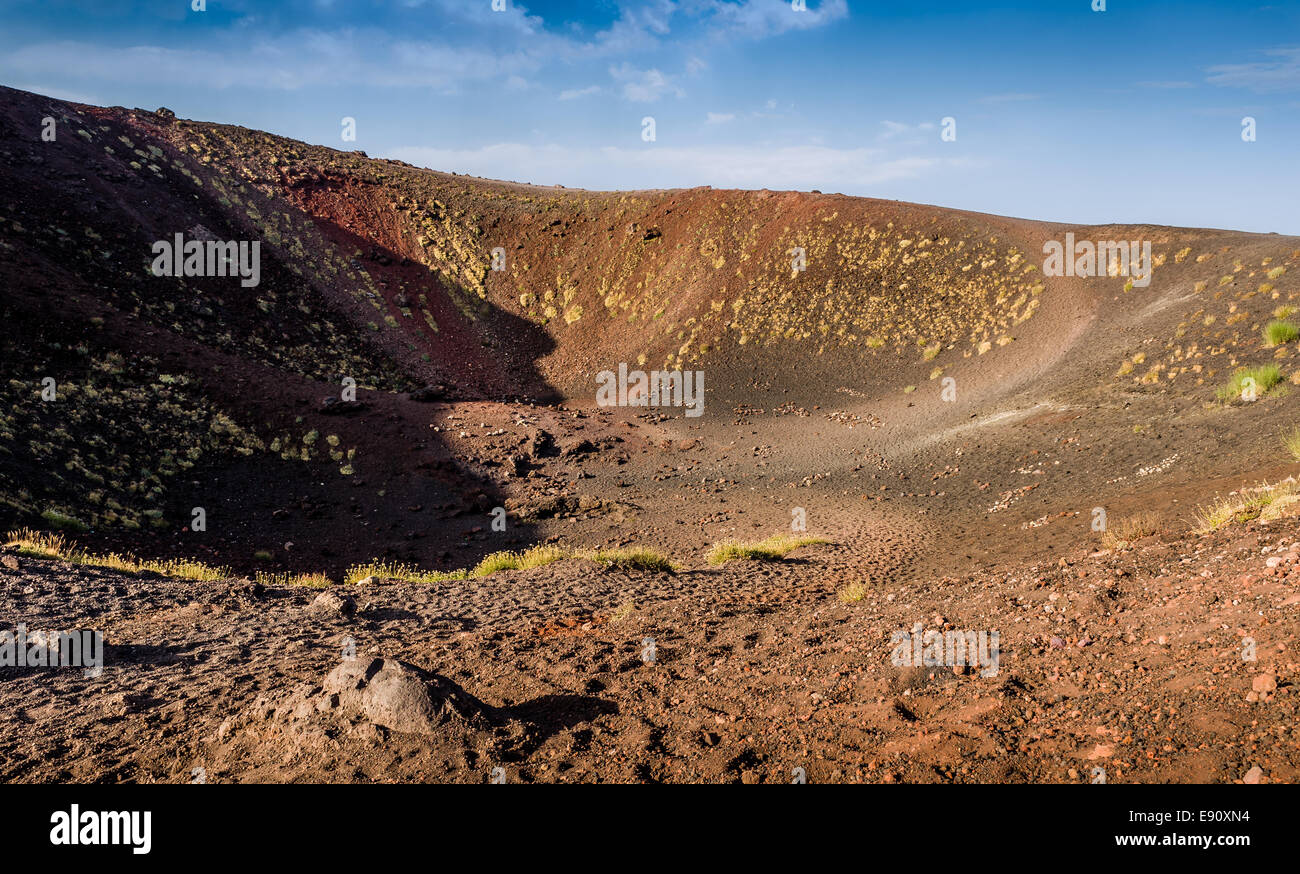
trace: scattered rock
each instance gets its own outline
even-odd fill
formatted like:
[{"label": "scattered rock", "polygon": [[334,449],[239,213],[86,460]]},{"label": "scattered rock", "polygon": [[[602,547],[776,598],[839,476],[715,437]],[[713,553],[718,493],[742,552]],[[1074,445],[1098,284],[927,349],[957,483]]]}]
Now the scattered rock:
[{"label": "scattered rock", "polygon": [[590,453],[596,451],[596,446],[589,440],[585,439],[581,439],[576,441],[568,443],[562,448],[561,455],[565,457],[570,457]]},{"label": "scattered rock", "polygon": [[535,457],[543,457],[555,455],[558,452],[554,436],[544,429],[539,429],[533,436],[531,440],[530,451],[531,455]]},{"label": "scattered rock", "polygon": [[341,710],[358,712],[373,724],[398,732],[430,735],[449,722],[471,720],[477,715],[476,702],[449,680],[400,661],[381,658],[347,660],[327,675],[323,683],[325,695],[338,695],[337,702]]},{"label": "scattered rock", "polygon": [[1252,681],[1252,690],[1260,694],[1270,693],[1276,690],[1277,686],[1276,674],[1266,672],[1255,676]]},{"label": "scattered rock", "polygon": [[440,401],[447,398],[447,386],[440,384],[430,384],[410,393],[408,397],[410,400],[422,403]]},{"label": "scattered rock", "polygon": [[319,412],[328,415],[351,415],[366,409],[367,405],[359,401],[344,401],[339,398],[331,396],[322,399]]},{"label": "scattered rock", "polygon": [[310,606],[314,612],[336,613],[346,616],[352,616],[356,611],[356,603],[352,597],[345,595],[340,595],[331,591],[323,591],[312,602]]}]

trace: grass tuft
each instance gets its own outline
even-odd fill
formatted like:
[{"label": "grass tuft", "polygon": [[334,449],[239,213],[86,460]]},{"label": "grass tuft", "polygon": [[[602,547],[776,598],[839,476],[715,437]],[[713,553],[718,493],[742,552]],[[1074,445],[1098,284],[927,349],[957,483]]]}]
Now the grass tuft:
[{"label": "grass tuft", "polygon": [[1287,449],[1293,460],[1300,461],[1300,426],[1295,426],[1283,432],[1281,436],[1282,445]]},{"label": "grass tuft", "polygon": [[1162,530],[1159,515],[1151,510],[1119,521],[1116,525],[1108,526],[1102,537],[1102,544],[1104,548],[1113,549],[1124,547],[1142,538],[1159,534]]},{"label": "grass tuft", "polygon": [[489,554],[471,569],[462,569],[450,572],[428,572],[411,565],[381,560],[374,560],[348,568],[344,578],[345,585],[353,585],[368,577],[417,583],[429,583],[485,577],[491,574],[509,570],[529,570],[569,558],[584,558],[609,566],[626,570],[671,571],[676,570],[668,560],[650,550],[641,548],[614,550],[574,551],[551,545],[537,545],[522,552],[504,551]]},{"label": "grass tuft", "polygon": [[201,581],[213,581],[230,578],[233,574],[229,568],[208,565],[202,562],[186,559],[142,560],[132,556],[115,553],[97,554],[86,552],[60,534],[36,531],[27,528],[9,532],[5,546],[16,547],[20,554],[45,558],[57,558],[72,564],[106,568],[133,574],[150,572],[173,578]]},{"label": "grass tuft", "polygon": [[1245,399],[1244,395],[1248,386],[1253,382],[1256,398],[1261,397],[1282,380],[1282,374],[1278,365],[1268,364],[1255,367],[1239,368],[1232,376],[1228,383],[1220,387],[1215,395],[1223,404]]},{"label": "grass tuft", "polygon": [[323,573],[296,574],[292,573],[270,573],[259,571],[254,575],[254,581],[268,587],[284,588],[289,587],[303,587],[317,589],[329,588],[333,584],[333,580]]},{"label": "grass tuft", "polygon": [[641,548],[628,548],[630,549],[598,550],[584,554],[583,557],[612,569],[625,570],[636,570],[673,573],[676,569],[670,561],[652,550]]},{"label": "grass tuft", "polygon": [[436,572],[424,571],[412,565],[392,561],[372,560],[348,568],[344,575],[344,585],[354,585],[369,577],[378,579],[427,584],[453,580],[464,580],[470,575],[465,569],[449,572]]},{"label": "grass tuft", "polygon": [[760,560],[773,561],[782,559],[791,552],[799,547],[828,543],[824,539],[812,537],[796,537],[788,535],[778,535],[759,542],[725,541],[714,545],[707,557],[709,564],[718,565],[733,560]]},{"label": "grass tuft", "polygon": [[1267,345],[1273,347],[1283,345],[1296,339],[1300,334],[1300,328],[1292,322],[1282,319],[1276,319],[1267,323],[1263,330],[1263,336]]},{"label": "grass tuft", "polygon": [[468,574],[473,577],[483,577],[496,572],[507,570],[527,570],[546,565],[569,557],[568,553],[558,547],[547,545],[537,545],[523,552],[504,551],[493,553],[485,557]]},{"label": "grass tuft", "polygon": [[1282,508],[1300,499],[1297,495],[1297,484],[1293,482],[1285,482],[1272,485],[1267,484],[1251,489],[1242,489],[1238,494],[1218,499],[1209,505],[1198,508],[1195,518],[1195,522],[1198,533],[1208,533],[1230,524],[1239,524],[1262,518],[1267,519],[1274,518]]},{"label": "grass tuft", "polygon": [[868,593],[868,588],[863,583],[850,583],[841,588],[838,593],[839,600],[845,604],[856,603],[864,601]]}]

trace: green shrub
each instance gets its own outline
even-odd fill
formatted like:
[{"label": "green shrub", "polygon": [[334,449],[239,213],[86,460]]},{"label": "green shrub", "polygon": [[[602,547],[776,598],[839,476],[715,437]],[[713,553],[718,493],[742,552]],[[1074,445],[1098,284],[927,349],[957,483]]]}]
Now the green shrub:
[{"label": "green shrub", "polygon": [[1244,396],[1248,386],[1253,382],[1256,398],[1261,397],[1282,380],[1282,374],[1278,365],[1268,364],[1255,367],[1244,367],[1237,370],[1226,385],[1220,387],[1216,393],[1217,398],[1224,403],[1230,403],[1240,400],[1247,400]]},{"label": "green shrub", "polygon": [[1300,328],[1293,323],[1282,319],[1276,319],[1269,322],[1263,330],[1264,339],[1268,346],[1273,347],[1285,344],[1294,340],[1300,335]]}]

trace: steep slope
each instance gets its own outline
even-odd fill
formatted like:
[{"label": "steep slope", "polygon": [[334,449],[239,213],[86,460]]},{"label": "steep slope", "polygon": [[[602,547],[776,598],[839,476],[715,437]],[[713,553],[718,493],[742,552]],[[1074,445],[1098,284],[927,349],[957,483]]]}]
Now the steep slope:
[{"label": "steep slope", "polygon": [[[1138,471],[1175,457],[1181,499],[1194,502],[1247,476],[1289,473],[1276,438],[1295,413],[1283,385],[1249,407],[1215,398],[1238,366],[1277,363],[1287,379],[1296,344],[1267,345],[1261,329],[1300,296],[1300,240],[1269,235],[1140,226],[1070,227],[893,202],[815,193],[694,190],[594,193],[473,179],[159,112],[83,106],[0,88],[0,254],[5,382],[0,389],[0,524],[66,525],[112,544],[183,555],[209,550],[239,566],[268,551],[276,566],[318,569],[378,555],[436,564],[465,561],[489,548],[483,526],[491,507],[570,498],[586,476],[607,503],[632,483],[642,504],[681,525],[686,472],[749,486],[752,502],[787,513],[779,488],[817,482],[824,517],[851,518],[854,499],[896,500],[897,515],[940,517],[939,531],[976,543],[998,509],[991,550],[1048,532],[1018,527],[1053,515],[1142,501]],[[628,367],[701,369],[706,375],[705,417],[697,422],[668,409],[588,416],[546,404],[592,408],[598,371]],[[1118,274],[1091,278],[1043,276],[1045,242],[1079,239],[1150,242],[1154,275],[1145,288]],[[176,237],[259,243],[260,282],[248,286],[235,276],[154,276],[153,245]],[[542,429],[577,440],[593,437],[596,454],[552,465],[534,441]],[[1073,479],[1027,481],[1027,454],[1064,450]],[[884,495],[870,478],[929,478],[943,487]],[[536,521],[512,529],[510,544],[571,531]],[[196,506],[222,517],[204,539],[188,529]],[[689,464],[664,455],[663,446],[697,446]],[[640,431],[619,421],[646,412]],[[677,537],[662,523],[643,534]],[[732,519],[724,507],[701,518]],[[1213,452],[1229,436],[1234,452]]]}]

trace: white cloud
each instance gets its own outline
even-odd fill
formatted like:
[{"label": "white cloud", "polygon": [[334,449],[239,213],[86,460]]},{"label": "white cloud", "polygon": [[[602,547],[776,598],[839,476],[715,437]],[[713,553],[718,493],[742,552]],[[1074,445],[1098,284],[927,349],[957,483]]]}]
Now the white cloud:
[{"label": "white cloud", "polygon": [[729,122],[734,121],[737,116],[733,113],[722,113],[708,112],[706,116],[706,124],[723,124]]},{"label": "white cloud", "polygon": [[59,100],[92,105],[102,105],[102,101],[92,95],[39,84],[15,82],[9,83],[8,87],[23,91],[44,95]]},{"label": "white cloud", "polygon": [[[391,42],[385,36],[368,32],[343,31],[332,33],[304,31],[229,51],[166,48],[157,46],[110,47],[71,41],[40,43],[17,50],[6,59],[6,67],[30,75],[153,85],[162,79],[170,84],[218,88],[242,87],[293,90],[312,85],[363,84],[383,87],[406,86],[446,87],[470,79],[483,80],[535,70],[540,62],[528,55],[450,48],[427,43]],[[366,58],[384,56],[387,63],[373,65]]]},{"label": "white cloud", "polygon": [[884,128],[883,132],[877,136],[879,140],[886,141],[909,135],[915,137],[936,129],[936,125],[932,122],[924,122],[913,125],[887,120],[880,122]]},{"label": "white cloud", "polygon": [[760,144],[669,147],[661,145],[591,148],[515,143],[500,143],[473,149],[398,148],[388,156],[438,170],[464,172],[488,178],[609,190],[700,186],[785,189],[862,190],[888,182],[971,165],[967,160],[914,157],[890,157],[881,149],[810,146],[767,147]]},{"label": "white cloud", "polygon": [[569,89],[561,91],[558,97],[559,100],[566,101],[593,95],[601,92],[601,87],[597,85],[593,85],[585,88],[577,89]]},{"label": "white cloud", "polygon": [[1226,64],[1209,67],[1206,82],[1217,85],[1247,88],[1257,92],[1268,92],[1300,89],[1300,48],[1281,48],[1263,51],[1263,54],[1276,59],[1272,60],[1240,64]]},{"label": "white cloud", "polygon": [[988,95],[979,99],[979,103],[990,104],[1031,101],[1039,99],[1039,95],[1031,93],[1003,93],[1001,94]]},{"label": "white cloud", "polygon": [[628,100],[635,102],[656,102],[667,93],[677,97],[683,97],[685,92],[676,83],[676,77],[665,74],[657,69],[638,70],[625,62],[619,66],[609,68],[610,75],[618,82],[622,82],[622,95]]},{"label": "white cloud", "polygon": [[[663,48],[668,36],[681,40],[672,25],[681,22],[688,34],[740,33],[756,38],[821,24],[847,14],[844,0],[828,0],[808,13],[794,13],[786,0],[690,0],[653,0],[621,6],[618,17],[608,28],[586,36],[575,30],[549,31],[544,20],[511,2],[504,13],[493,12],[486,0],[405,0],[405,6],[434,6],[439,26],[430,30],[390,33],[373,28],[301,29],[271,33],[263,32],[253,14],[237,18],[228,28],[205,30],[202,41],[184,45],[113,45],[86,41],[51,40],[17,49],[0,61],[4,75],[65,87],[86,82],[151,85],[162,79],[181,86],[294,90],[312,86],[353,85],[450,89],[516,75],[536,82],[538,73],[561,65],[615,59],[628,74],[622,88],[628,99],[651,103],[666,94],[682,94],[674,76],[655,70],[633,70],[622,58]],[[704,60],[693,56],[686,61],[685,75],[693,76],[708,68]]]},{"label": "white cloud", "polygon": [[823,26],[848,16],[847,0],[823,0],[819,3],[809,2],[806,9],[797,12],[789,0],[742,0],[735,2],[717,0],[709,6],[713,13],[712,27],[721,34],[759,39],[781,34],[793,30],[807,30]]}]

